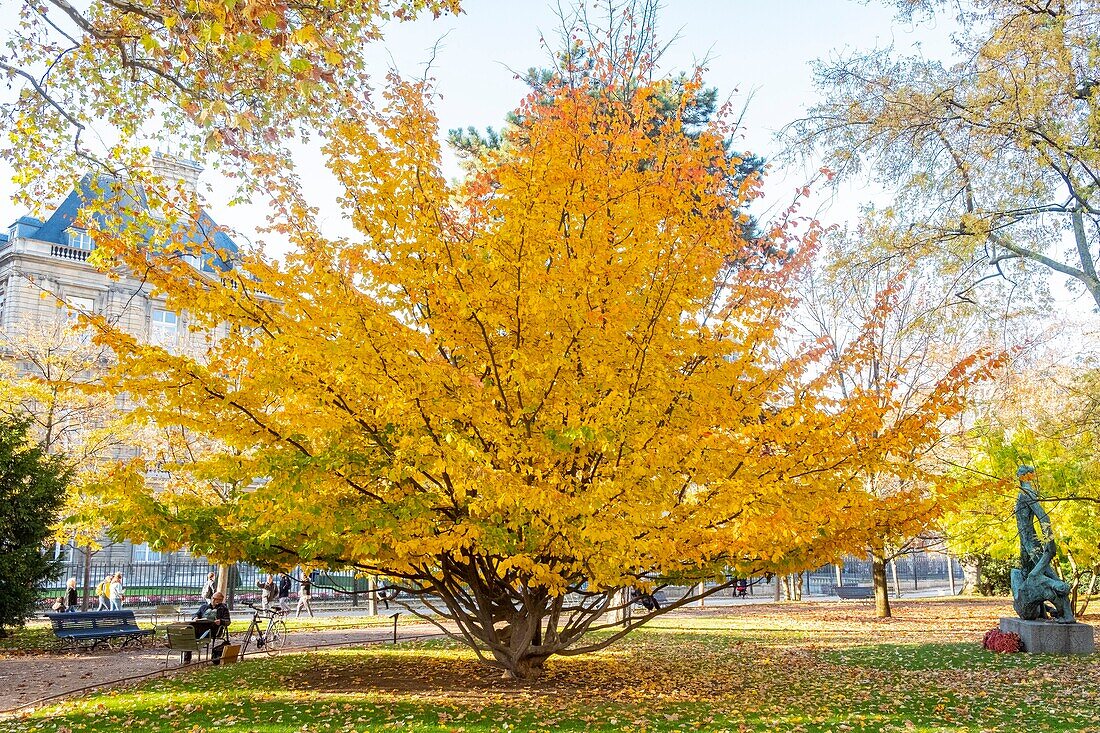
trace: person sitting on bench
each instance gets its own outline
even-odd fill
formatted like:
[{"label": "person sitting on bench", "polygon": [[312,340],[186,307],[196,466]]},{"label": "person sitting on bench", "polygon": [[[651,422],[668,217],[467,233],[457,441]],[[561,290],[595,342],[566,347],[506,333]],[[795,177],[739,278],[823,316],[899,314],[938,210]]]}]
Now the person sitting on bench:
[{"label": "person sitting on bench", "polygon": [[[219,591],[214,593],[211,599],[200,606],[193,619],[189,622],[195,630],[195,635],[198,640],[210,636],[216,639],[222,636],[223,642],[212,644],[211,653],[212,664],[218,665],[225,645],[228,643],[228,629],[231,622],[230,612],[224,601],[224,594]],[[187,651],[184,655],[184,663],[189,663],[191,659],[191,653]]]}]

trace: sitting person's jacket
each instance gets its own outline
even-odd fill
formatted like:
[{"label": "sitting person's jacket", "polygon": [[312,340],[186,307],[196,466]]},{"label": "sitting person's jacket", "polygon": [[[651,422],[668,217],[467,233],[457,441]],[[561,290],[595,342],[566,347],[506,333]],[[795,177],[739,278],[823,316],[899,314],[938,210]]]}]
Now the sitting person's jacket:
[{"label": "sitting person's jacket", "polygon": [[222,636],[227,634],[231,619],[230,612],[227,605],[223,602],[215,605],[210,601],[205,601],[199,608],[195,614],[194,620],[207,619],[207,613],[212,610],[216,613],[215,617],[220,623],[214,636]]}]

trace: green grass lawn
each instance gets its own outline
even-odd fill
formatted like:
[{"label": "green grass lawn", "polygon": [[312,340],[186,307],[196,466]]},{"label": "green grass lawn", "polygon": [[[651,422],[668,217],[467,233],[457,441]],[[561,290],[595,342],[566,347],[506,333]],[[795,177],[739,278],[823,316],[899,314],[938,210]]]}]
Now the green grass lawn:
[{"label": "green grass lawn", "polygon": [[0,721],[0,732],[61,731],[175,731],[243,733],[381,731],[695,731],[1100,731],[1100,658],[992,654],[978,647],[985,621],[966,617],[946,632],[943,617],[873,623],[866,619],[780,613],[664,620],[595,655],[550,661],[545,677],[533,683],[506,682],[453,643],[434,641],[391,647],[291,655],[216,668],[197,669],[177,677],[63,702],[18,720]]},{"label": "green grass lawn", "polygon": [[7,629],[8,634],[0,639],[0,654],[9,653],[39,653],[56,646],[56,640],[50,628],[49,624],[44,622],[32,621],[22,628],[14,629]]}]

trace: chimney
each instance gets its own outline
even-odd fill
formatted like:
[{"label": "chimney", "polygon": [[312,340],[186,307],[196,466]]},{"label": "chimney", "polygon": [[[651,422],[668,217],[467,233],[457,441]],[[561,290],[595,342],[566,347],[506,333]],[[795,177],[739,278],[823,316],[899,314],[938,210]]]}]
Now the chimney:
[{"label": "chimney", "polygon": [[153,158],[151,169],[166,182],[171,185],[183,184],[186,191],[191,194],[197,194],[198,179],[203,170],[202,165],[195,161],[156,152]]}]

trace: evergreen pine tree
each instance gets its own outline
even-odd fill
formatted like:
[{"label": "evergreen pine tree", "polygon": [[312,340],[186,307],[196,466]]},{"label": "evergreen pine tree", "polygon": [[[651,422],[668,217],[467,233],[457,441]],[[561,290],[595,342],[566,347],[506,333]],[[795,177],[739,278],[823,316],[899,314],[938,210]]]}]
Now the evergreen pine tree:
[{"label": "evergreen pine tree", "polygon": [[0,420],[0,636],[6,635],[5,627],[21,626],[33,613],[40,581],[56,578],[60,570],[59,563],[43,551],[64,498],[70,471],[61,456],[50,456],[39,446],[29,441],[27,421],[6,418]]}]

